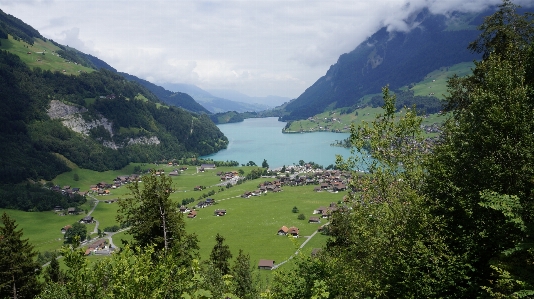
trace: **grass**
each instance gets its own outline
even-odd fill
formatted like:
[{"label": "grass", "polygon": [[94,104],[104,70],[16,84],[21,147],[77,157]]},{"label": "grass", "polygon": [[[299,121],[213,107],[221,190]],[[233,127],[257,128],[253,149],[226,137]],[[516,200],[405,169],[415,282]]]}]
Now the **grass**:
[{"label": "grass", "polygon": [[[60,216],[56,213],[51,211],[43,212],[27,212],[15,210],[4,209],[0,209],[0,213],[6,212],[11,218],[15,219],[19,229],[23,228],[23,237],[29,239],[31,244],[35,246],[36,250],[41,252],[48,251],[53,251],[59,249],[63,244],[64,236],[60,231],[62,227],[73,224],[83,218],[83,215],[72,215]],[[94,227],[88,229],[92,230]]]},{"label": "grass", "polygon": [[32,46],[23,41],[14,40],[10,34],[7,40],[2,39],[0,49],[8,51],[20,57],[23,62],[31,68],[39,68],[43,70],[57,71],[66,74],[72,74],[76,75],[82,72],[91,72],[95,70],[74,63],[68,62],[64,59],[58,56],[56,53],[60,49],[49,41],[45,41],[37,38]]},{"label": "grass", "polygon": [[[240,248],[250,255],[252,264],[256,264],[261,259],[273,259],[278,263],[290,257],[305,240],[305,236],[310,236],[325,220],[320,224],[308,224],[307,219],[312,215],[314,209],[342,199],[344,193],[314,192],[314,186],[284,187],[282,192],[245,199],[239,196],[245,192],[257,189],[258,184],[268,179],[257,179],[229,188],[213,186],[221,182],[216,172],[236,171],[242,168],[246,173],[257,167],[222,167],[197,173],[196,167],[190,166],[181,175],[173,178],[173,183],[178,191],[171,194],[171,199],[179,206],[184,198],[194,197],[196,201],[188,206],[194,205],[204,194],[214,189],[217,193],[211,197],[216,200],[216,205],[198,210],[198,216],[194,219],[184,218],[187,231],[198,235],[200,250],[200,255],[203,260],[208,258],[215,241],[215,237],[218,232],[226,239],[225,243],[229,245],[235,258]],[[60,231],[61,227],[78,221],[84,215],[70,216],[59,216],[53,212],[26,212],[11,210],[6,210],[24,230],[24,237],[29,239],[38,251],[58,250],[63,244],[63,235]],[[58,176],[54,181],[55,184],[77,186],[85,190],[90,185],[102,181],[110,181],[118,175],[131,174],[135,165],[130,165],[119,171],[95,172],[78,168],[69,173]],[[117,224],[115,218],[118,207],[118,203],[108,204],[103,200],[127,196],[129,191],[125,186],[112,190],[110,195],[97,197],[99,202],[92,215],[99,223],[100,230]],[[297,239],[277,235],[277,231],[284,225],[288,227],[297,226],[302,237]],[[306,252],[325,244],[327,237],[317,234],[305,247]],[[121,239],[131,240],[131,236],[124,231],[113,236],[113,243],[118,246],[122,245]],[[148,164],[143,167],[152,167],[169,171],[177,167],[165,165]],[[227,209],[227,215],[220,217],[214,216],[214,209]],[[192,191],[198,184],[209,188],[202,191]],[[73,181],[73,172],[79,173],[80,181]],[[81,208],[90,210],[92,200],[88,199],[88,203]],[[297,217],[301,212],[306,216],[306,220],[298,220]],[[93,231],[95,223],[87,226],[89,234]],[[299,213],[292,213],[294,205],[299,209]]]},{"label": "grass", "polygon": [[425,96],[431,93],[436,97],[440,99],[444,99],[447,94],[447,80],[455,74],[461,77],[468,75],[472,73],[472,68],[475,65],[471,62],[464,62],[466,63],[461,63],[448,67],[443,67],[428,74],[422,81],[417,83],[412,89],[414,91],[414,95],[419,96]]}]

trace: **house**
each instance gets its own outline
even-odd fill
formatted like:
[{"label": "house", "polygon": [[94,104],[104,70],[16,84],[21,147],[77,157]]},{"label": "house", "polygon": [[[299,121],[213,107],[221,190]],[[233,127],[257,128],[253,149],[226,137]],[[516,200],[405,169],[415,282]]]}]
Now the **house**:
[{"label": "house", "polygon": [[73,226],[69,225],[67,225],[62,228],[61,229],[61,233],[65,234],[67,230],[71,228]]},{"label": "house", "polygon": [[268,260],[260,259],[259,263],[258,264],[258,269],[268,270],[272,270],[272,269],[274,266],[275,261],[273,260]]},{"label": "house", "polygon": [[215,200],[211,198],[207,198],[205,201],[206,205],[213,205],[215,202]]},{"label": "house", "polygon": [[294,237],[299,237],[299,231],[297,227],[293,227],[289,228],[289,229],[288,233]]},{"label": "house", "polygon": [[205,170],[208,169],[214,169],[216,168],[215,164],[201,164],[200,168]]},{"label": "house", "polygon": [[289,230],[286,226],[282,226],[278,231],[277,234],[280,235],[285,235],[283,236],[287,235],[287,234]]},{"label": "house", "polygon": [[92,223],[94,222],[94,218],[91,216],[86,216],[79,221],[81,223],[87,224]]},{"label": "house", "polygon": [[179,209],[180,212],[183,213],[187,213],[191,210],[186,206],[181,206]]},{"label": "house", "polygon": [[76,208],[74,207],[70,207],[67,209],[67,213],[73,215],[71,214],[76,214]]},{"label": "house", "polygon": [[310,217],[308,222],[311,223],[320,223],[320,218],[316,217]]},{"label": "house", "polygon": [[313,211],[313,214],[323,214],[326,210],[327,212],[327,208],[322,206],[318,208]]},{"label": "house", "polygon": [[204,208],[208,206],[205,202],[206,201],[199,201],[196,206],[196,207],[200,208]]},{"label": "house", "polygon": [[187,218],[195,218],[197,215],[197,211],[193,210],[189,212],[187,216]]},{"label": "house", "polygon": [[219,210],[215,210],[214,213],[215,216],[222,216],[226,215],[226,210],[222,209],[217,209]]}]

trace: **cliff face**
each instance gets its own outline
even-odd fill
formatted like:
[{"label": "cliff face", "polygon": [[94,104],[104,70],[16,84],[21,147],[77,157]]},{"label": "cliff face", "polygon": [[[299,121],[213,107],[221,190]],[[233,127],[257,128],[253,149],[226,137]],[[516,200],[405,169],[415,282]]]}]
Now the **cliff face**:
[{"label": "cliff face", "polygon": [[84,107],[79,107],[74,105],[70,105],[57,100],[51,100],[49,109],[47,111],[48,116],[52,119],[61,121],[64,126],[74,131],[83,135],[88,138],[92,129],[103,127],[109,134],[112,140],[106,140],[99,138],[102,145],[112,149],[122,148],[128,145],[136,144],[149,145],[157,145],[161,143],[159,139],[155,136],[143,136],[135,138],[130,138],[125,142],[117,144],[113,139],[114,134],[113,129],[113,123],[103,116],[99,115],[95,118],[90,120],[84,119],[83,114],[87,114],[88,110]]}]

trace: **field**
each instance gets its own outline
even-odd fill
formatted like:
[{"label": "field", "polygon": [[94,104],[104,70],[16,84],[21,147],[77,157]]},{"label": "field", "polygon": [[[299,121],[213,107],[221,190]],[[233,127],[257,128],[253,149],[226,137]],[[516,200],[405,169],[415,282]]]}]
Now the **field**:
[{"label": "field", "polygon": [[[240,248],[249,254],[253,263],[257,263],[259,259],[271,259],[278,263],[289,258],[296,250],[318,227],[327,221],[323,220],[321,224],[309,224],[307,220],[312,215],[314,209],[341,200],[345,193],[313,192],[314,186],[286,187],[279,193],[271,193],[247,199],[240,197],[244,192],[256,190],[259,183],[269,179],[264,178],[245,182],[228,189],[224,186],[217,186],[220,182],[216,172],[242,169],[247,173],[255,167],[223,167],[198,173],[196,167],[191,166],[179,176],[173,178],[175,192],[170,195],[178,208],[184,198],[194,198],[195,202],[187,206],[192,206],[198,202],[202,195],[214,190],[215,205],[198,210],[198,216],[193,219],[184,218],[187,231],[198,235],[201,259],[207,259],[215,242],[217,232],[225,238],[235,258]],[[63,244],[63,235],[60,231],[61,227],[81,219],[85,215],[69,216],[59,216],[53,212],[26,212],[11,210],[0,210],[5,211],[16,220],[20,228],[24,228],[24,237],[29,239],[39,252],[59,249]],[[78,168],[58,176],[53,182],[62,186],[80,187],[82,191],[87,190],[90,185],[103,181],[110,182],[118,175],[131,174],[134,167],[141,164],[133,164],[120,171],[95,172]],[[115,219],[118,207],[117,203],[105,203],[104,200],[125,197],[129,191],[125,186],[115,189],[110,189],[110,194],[105,196],[93,196],[100,201],[91,215],[99,221],[99,229],[118,224]],[[278,230],[284,225],[288,227],[295,226],[299,228],[300,238],[290,238],[277,235]],[[302,249],[309,253],[313,248],[323,246],[326,242],[327,237],[318,234]],[[122,245],[121,239],[131,239],[130,235],[123,232],[113,236],[114,245]],[[163,169],[167,172],[177,167],[165,165],[145,164],[142,169],[154,168]],[[214,216],[214,209],[227,209],[227,215],[220,217]],[[88,203],[81,208],[89,211],[92,206],[92,199],[88,196]],[[195,186],[204,186],[208,189],[200,191],[193,191]],[[297,216],[301,213],[306,216],[306,220],[298,220]],[[92,232],[96,224],[90,224],[87,232]],[[79,181],[73,181],[74,173],[79,175]],[[293,214],[292,210],[295,206],[300,210]]]},{"label": "field", "polygon": [[0,49],[8,51],[20,57],[23,62],[31,68],[38,67],[43,70],[58,71],[67,74],[72,74],[76,75],[82,72],[91,72],[95,70],[85,67],[81,65],[65,61],[66,60],[60,57],[55,53],[60,49],[49,41],[44,41],[40,39],[35,39],[34,45],[30,45],[23,41],[18,41],[9,36],[9,38],[1,41]]}]

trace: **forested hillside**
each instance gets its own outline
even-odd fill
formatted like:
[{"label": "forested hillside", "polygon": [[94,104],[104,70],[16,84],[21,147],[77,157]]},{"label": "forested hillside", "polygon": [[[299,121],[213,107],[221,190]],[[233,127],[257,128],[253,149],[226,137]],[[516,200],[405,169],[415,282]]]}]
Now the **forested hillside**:
[{"label": "forested hillside", "polygon": [[487,16],[488,12],[477,15],[467,15],[459,14],[453,15],[450,19],[442,15],[432,15],[427,11],[423,11],[413,20],[412,24],[420,23],[408,33],[398,32],[390,32],[384,27],[370,37],[351,52],[341,55],[336,64],[332,65],[325,75],[318,80],[296,99],[287,104],[285,110],[289,115],[284,116],[282,120],[291,120],[302,119],[323,112],[327,107],[334,108],[360,105],[361,98],[365,95],[379,93],[382,86],[389,85],[392,90],[421,81],[427,74],[437,69],[480,58],[479,54],[468,51],[465,46],[479,34],[475,25],[480,24],[482,14]]},{"label": "forested hillside", "polygon": [[[149,90],[138,83],[129,81],[99,59],[53,42],[43,40],[38,32],[14,17],[0,12],[0,45],[8,51],[0,50],[0,120],[3,124],[0,129],[0,184],[20,183],[28,179],[41,179],[50,180],[58,174],[68,170],[65,161],[69,161],[80,167],[101,171],[121,168],[131,162],[144,162],[209,154],[226,147],[227,139],[206,115],[191,113],[180,108],[163,106],[159,98]],[[36,42],[44,51],[36,53],[26,50],[32,48]],[[206,110],[192,101],[201,112]]]}]

